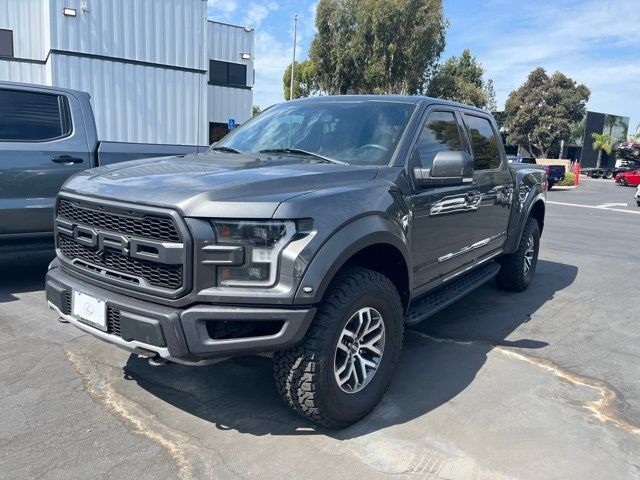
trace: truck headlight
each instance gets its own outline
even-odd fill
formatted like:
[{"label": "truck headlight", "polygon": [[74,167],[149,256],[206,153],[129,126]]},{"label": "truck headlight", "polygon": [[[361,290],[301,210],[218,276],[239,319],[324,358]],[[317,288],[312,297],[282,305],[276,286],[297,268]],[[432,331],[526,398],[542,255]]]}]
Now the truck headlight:
[{"label": "truck headlight", "polygon": [[217,268],[217,284],[223,286],[270,286],[274,284],[277,277],[278,261],[280,254],[296,233],[296,224],[292,221],[231,221],[221,220],[212,222],[216,237],[216,243],[222,245],[233,245],[242,246],[244,250],[244,263],[239,266],[222,266]]}]

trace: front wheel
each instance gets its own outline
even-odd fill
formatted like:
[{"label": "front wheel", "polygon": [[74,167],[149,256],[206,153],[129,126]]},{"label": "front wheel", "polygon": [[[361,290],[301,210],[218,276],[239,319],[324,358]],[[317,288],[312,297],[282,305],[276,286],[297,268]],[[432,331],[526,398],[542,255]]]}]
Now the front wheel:
[{"label": "front wheel", "polygon": [[536,219],[530,217],[527,221],[517,251],[511,254],[504,255],[498,259],[501,268],[496,278],[496,282],[499,287],[506,290],[520,292],[525,290],[529,285],[532,280],[536,270],[538,258],[540,239],[540,230],[539,225]]},{"label": "front wheel", "polygon": [[628,186],[628,182],[626,178],[622,177],[619,181],[619,185],[624,187]]},{"label": "front wheel", "polygon": [[281,397],[293,410],[317,424],[332,428],[348,426],[364,417],[375,407],[389,387],[398,363],[402,344],[404,320],[400,297],[393,283],[380,273],[359,267],[350,267],[339,273],[330,286],[303,341],[290,349],[274,353],[273,361],[275,381]]}]

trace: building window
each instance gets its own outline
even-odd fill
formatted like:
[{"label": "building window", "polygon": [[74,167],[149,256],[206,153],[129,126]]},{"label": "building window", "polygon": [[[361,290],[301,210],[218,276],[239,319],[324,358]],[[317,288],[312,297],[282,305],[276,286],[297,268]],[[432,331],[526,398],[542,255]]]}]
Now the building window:
[{"label": "building window", "polygon": [[69,136],[72,130],[70,118],[69,105],[65,97],[55,95],[13,90],[0,90],[0,141],[27,142],[46,141]]},{"label": "building window", "polygon": [[247,65],[234,63],[212,60],[210,60],[210,84],[226,86],[248,88],[247,83]]},{"label": "building window", "polygon": [[11,30],[0,29],[0,57],[14,57],[13,44],[13,31]]}]

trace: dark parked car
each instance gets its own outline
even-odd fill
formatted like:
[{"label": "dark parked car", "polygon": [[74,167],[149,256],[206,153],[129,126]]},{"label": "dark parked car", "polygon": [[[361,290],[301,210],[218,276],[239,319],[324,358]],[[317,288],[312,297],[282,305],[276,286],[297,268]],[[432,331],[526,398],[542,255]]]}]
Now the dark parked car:
[{"label": "dark parked car", "polygon": [[640,142],[632,141],[626,141],[619,144],[616,150],[617,155],[622,158],[633,159],[640,159]]},{"label": "dark parked car", "polygon": [[53,211],[56,195],[65,180],[74,174],[97,166],[139,158],[183,154],[197,151],[198,147],[105,142],[98,140],[89,94],[73,90],[0,81],[0,220],[0,254],[31,250],[53,249]]},{"label": "dark parked car", "polygon": [[[558,183],[565,179],[566,169],[563,165],[544,165],[547,175],[548,189],[550,189],[557,183]],[[525,157],[511,156],[508,157],[509,163],[522,164],[537,164],[536,159],[531,157]]]},{"label": "dark parked car", "polygon": [[545,213],[545,171],[534,165],[508,165],[495,121],[485,110],[423,97],[338,96],[304,99],[280,104],[258,115],[203,154],[107,166],[78,174],[64,184],[56,205],[57,260],[52,263],[46,279],[47,300],[58,316],[99,338],[159,362],[173,361],[197,366],[235,355],[273,352],[274,377],[280,394],[289,407],[323,426],[346,426],[371,412],[389,386],[399,361],[404,326],[417,324],[492,278],[505,290],[525,291],[534,276]]}]

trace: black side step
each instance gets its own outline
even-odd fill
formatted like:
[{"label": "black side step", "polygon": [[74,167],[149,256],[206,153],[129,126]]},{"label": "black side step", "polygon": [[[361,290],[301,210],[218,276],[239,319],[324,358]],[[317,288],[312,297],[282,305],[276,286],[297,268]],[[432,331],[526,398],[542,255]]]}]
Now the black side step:
[{"label": "black side step", "polygon": [[485,266],[478,268],[439,288],[418,299],[411,304],[408,312],[405,317],[405,325],[414,325],[428,318],[484,284],[496,276],[500,269],[500,265],[496,263],[490,263]]}]

